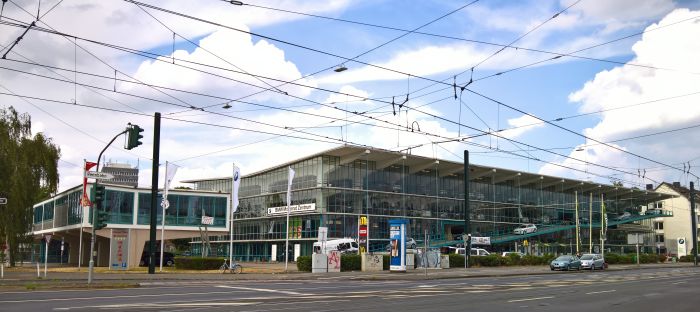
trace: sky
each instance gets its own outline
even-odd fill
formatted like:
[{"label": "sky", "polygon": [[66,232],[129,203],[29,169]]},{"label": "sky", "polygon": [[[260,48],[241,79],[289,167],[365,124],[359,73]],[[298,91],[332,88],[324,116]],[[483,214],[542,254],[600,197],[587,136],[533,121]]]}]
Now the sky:
[{"label": "sky", "polygon": [[[132,164],[140,169],[139,186],[151,185],[154,112],[162,113],[160,136],[160,185],[166,160],[179,166],[174,185],[183,180],[230,176],[234,162],[244,175],[344,144],[361,145],[456,161],[469,149],[471,163],[609,184],[616,180],[630,187],[678,181],[686,184],[700,174],[700,41],[700,3],[694,1],[646,0],[419,1],[279,0],[250,0],[238,6],[222,0],[167,1],[10,0],[3,5],[0,25],[0,79],[0,106],[31,115],[33,133],[42,132],[61,148],[59,191],[81,184],[83,160],[95,161],[106,144],[130,122],[145,128],[143,145],[125,151],[123,135],[103,154],[106,161]],[[12,47],[32,21],[36,24]]]}]

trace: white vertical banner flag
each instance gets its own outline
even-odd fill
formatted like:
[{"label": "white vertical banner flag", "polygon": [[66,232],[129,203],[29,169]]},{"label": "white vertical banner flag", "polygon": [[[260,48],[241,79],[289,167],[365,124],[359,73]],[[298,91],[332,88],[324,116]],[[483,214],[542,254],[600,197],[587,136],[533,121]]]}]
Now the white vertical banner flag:
[{"label": "white vertical banner flag", "polygon": [[288,269],[289,249],[289,218],[291,206],[291,189],[292,183],[295,173],[295,171],[289,166],[288,180],[287,199],[286,197],[287,204],[286,227],[286,231],[285,252],[284,251],[285,258],[285,273]]},{"label": "white vertical banner flag", "polygon": [[[164,191],[163,202],[167,202],[168,191],[170,187],[178,168],[180,168],[178,166],[173,164],[166,161],[165,178],[164,187]],[[168,209],[169,205],[166,205],[165,209]]]},{"label": "white vertical banner flag", "polygon": [[228,260],[229,270],[231,270],[233,249],[233,215],[237,210],[239,203],[239,195],[238,193],[241,179],[240,172],[240,168],[233,164],[232,190],[231,212],[229,216],[230,223],[229,224],[229,258]]},{"label": "white vertical banner flag", "polygon": [[164,238],[165,221],[166,215],[165,210],[169,208],[169,202],[167,198],[168,194],[168,190],[175,175],[179,167],[167,161],[166,160],[165,177],[163,194],[162,203],[161,201],[162,213],[161,240],[160,253],[160,267],[159,271],[163,272],[162,271],[164,255],[163,256],[164,248],[164,244],[165,236]]},{"label": "white vertical banner flag", "polygon": [[232,188],[233,186],[232,195],[232,212],[236,212],[239,204],[239,197],[238,192],[240,184],[240,168],[234,165],[233,170],[233,179]]},{"label": "white vertical banner flag", "polygon": [[[290,206],[291,204],[291,193],[292,181],[294,177],[295,173],[295,171],[290,167],[289,166],[288,184],[287,195],[286,202],[287,200],[287,205]],[[288,215],[289,213],[289,208],[287,211]]]}]

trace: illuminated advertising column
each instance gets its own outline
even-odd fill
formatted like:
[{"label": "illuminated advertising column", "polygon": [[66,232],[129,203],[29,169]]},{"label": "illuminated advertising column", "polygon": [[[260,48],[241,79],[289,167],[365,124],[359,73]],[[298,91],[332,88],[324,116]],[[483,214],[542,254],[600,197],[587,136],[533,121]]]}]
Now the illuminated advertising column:
[{"label": "illuminated advertising column", "polygon": [[390,229],[389,233],[390,237],[390,272],[406,272],[406,246],[405,242],[406,238],[406,228],[407,220],[389,220],[389,225]]},{"label": "illuminated advertising column", "polygon": [[360,217],[360,218],[358,234],[359,232],[359,253],[361,254],[367,252],[368,240],[368,223],[367,218],[366,216],[365,216]]}]

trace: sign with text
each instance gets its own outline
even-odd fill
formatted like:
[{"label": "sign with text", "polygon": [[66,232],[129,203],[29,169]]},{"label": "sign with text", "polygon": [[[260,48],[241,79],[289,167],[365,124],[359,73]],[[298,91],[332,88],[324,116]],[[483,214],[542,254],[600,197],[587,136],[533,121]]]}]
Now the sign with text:
[{"label": "sign with text", "polygon": [[128,258],[129,234],[128,230],[124,229],[112,229],[111,246],[110,250],[111,254],[110,261],[112,269],[119,270],[126,270],[128,267]]},{"label": "sign with text", "polygon": [[[290,214],[307,213],[316,211],[316,207],[315,203],[308,204],[294,205],[289,206]],[[287,206],[283,206],[279,207],[271,207],[267,209],[267,215],[278,215],[287,214]]]},{"label": "sign with text", "polygon": [[214,221],[214,217],[208,216],[202,216],[201,224],[206,225],[213,225]]},{"label": "sign with text", "polygon": [[476,237],[472,236],[471,239],[471,244],[474,245],[491,245],[490,237]]},{"label": "sign with text", "polygon": [[358,229],[359,237],[359,243],[358,241],[360,252],[361,254],[367,252],[366,248],[367,244],[368,232],[368,221],[366,216],[361,216],[359,220],[359,225]]},{"label": "sign with text", "polygon": [[104,180],[110,180],[114,178],[114,177],[112,174],[100,172],[88,171],[86,173],[86,177],[88,178]]},{"label": "sign with text", "polygon": [[390,258],[390,271],[405,272],[406,270],[406,256],[405,235],[407,220],[389,220]]}]

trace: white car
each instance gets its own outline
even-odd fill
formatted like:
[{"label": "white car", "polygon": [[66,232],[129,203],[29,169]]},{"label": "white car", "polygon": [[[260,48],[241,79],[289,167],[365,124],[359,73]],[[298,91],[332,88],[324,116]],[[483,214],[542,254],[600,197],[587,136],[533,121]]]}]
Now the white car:
[{"label": "white car", "polygon": [[513,233],[518,235],[522,235],[530,233],[534,233],[537,232],[537,228],[536,225],[532,224],[523,224],[514,229]]}]

